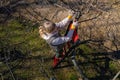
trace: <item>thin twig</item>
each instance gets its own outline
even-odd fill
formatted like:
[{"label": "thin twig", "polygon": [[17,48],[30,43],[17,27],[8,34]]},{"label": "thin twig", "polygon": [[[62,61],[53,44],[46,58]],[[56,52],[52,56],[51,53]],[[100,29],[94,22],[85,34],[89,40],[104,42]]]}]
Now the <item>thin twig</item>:
[{"label": "thin twig", "polygon": [[101,13],[96,16],[92,18],[81,21],[78,22],[80,23],[92,20],[97,18],[103,13]]},{"label": "thin twig", "polygon": [[4,80],[2,73],[0,73],[1,79],[2,80]]}]

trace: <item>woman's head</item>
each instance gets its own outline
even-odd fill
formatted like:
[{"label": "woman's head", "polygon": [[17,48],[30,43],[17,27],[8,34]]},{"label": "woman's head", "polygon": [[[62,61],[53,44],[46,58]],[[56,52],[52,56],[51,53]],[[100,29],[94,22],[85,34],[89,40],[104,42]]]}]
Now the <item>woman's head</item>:
[{"label": "woman's head", "polygon": [[55,23],[52,22],[48,20],[44,22],[43,25],[44,28],[47,33],[49,33],[53,32],[53,31],[55,28]]},{"label": "woman's head", "polygon": [[41,37],[45,37],[43,36],[47,35],[47,33],[51,33],[56,30],[55,23],[52,22],[48,20],[44,22],[42,26],[39,27],[39,32]]}]

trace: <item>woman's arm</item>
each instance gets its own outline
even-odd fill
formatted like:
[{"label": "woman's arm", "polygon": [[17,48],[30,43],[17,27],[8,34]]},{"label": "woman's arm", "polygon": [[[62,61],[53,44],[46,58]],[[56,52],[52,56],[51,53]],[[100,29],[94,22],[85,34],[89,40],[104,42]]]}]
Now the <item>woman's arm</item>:
[{"label": "woman's arm", "polygon": [[63,44],[71,40],[72,40],[72,38],[74,31],[76,28],[77,26],[78,28],[78,21],[74,22],[73,22],[71,27],[68,33],[65,37],[59,37],[53,40],[52,43],[53,46],[57,46],[58,45]]},{"label": "woman's arm", "polygon": [[56,27],[61,28],[65,28],[63,27],[67,26],[67,24],[69,24],[72,18],[72,16],[70,14],[68,17],[57,23],[55,23],[56,25]]},{"label": "woman's arm", "polygon": [[68,22],[69,24],[70,22],[71,21],[73,16],[74,16],[75,12],[71,10],[70,9],[68,17],[57,23],[56,22],[56,27],[61,28],[65,28],[63,27],[67,26]]}]

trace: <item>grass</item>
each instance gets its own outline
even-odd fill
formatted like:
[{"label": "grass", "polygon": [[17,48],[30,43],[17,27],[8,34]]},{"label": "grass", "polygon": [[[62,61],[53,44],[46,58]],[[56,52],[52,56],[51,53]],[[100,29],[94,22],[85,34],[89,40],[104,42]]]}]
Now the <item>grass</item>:
[{"label": "grass", "polygon": [[[0,28],[0,32],[1,30],[0,34],[1,32],[0,37],[2,38],[6,38],[4,39],[11,40],[7,43],[13,44],[22,42],[26,42],[27,44],[25,45],[27,45],[29,49],[33,49],[34,51],[37,50],[41,50],[42,53],[42,48],[49,46],[47,45],[46,45],[45,41],[39,37],[38,30],[37,28],[33,30],[32,29],[29,31],[27,31],[26,27],[28,26],[24,26],[16,20],[12,20],[6,25],[1,25]],[[48,51],[49,48],[45,50],[46,51]],[[3,43],[4,45],[5,40]],[[44,50],[43,51],[44,53]]]},{"label": "grass", "polygon": [[[44,56],[48,57],[53,55],[49,46],[44,40],[39,37],[38,30],[37,26],[32,26],[36,28],[32,29],[28,27],[30,26],[26,25],[26,26],[21,24],[18,20],[13,20],[15,19],[11,20],[10,20],[8,24],[2,25],[0,25],[0,39],[1,37],[0,42],[1,43],[0,47],[6,46],[10,47],[7,45],[12,45],[12,47],[16,47],[17,49],[22,51],[25,55],[27,51],[28,53],[28,55],[32,55],[33,58],[36,56]],[[79,48],[83,50],[82,56],[80,52],[80,57],[76,58],[79,59],[80,59],[80,61],[84,63],[84,64],[81,64],[80,66],[84,72],[87,76],[87,77],[91,78],[95,78],[95,77],[100,75],[100,73],[95,70],[97,69],[100,70],[100,68],[105,66],[105,62],[104,60],[100,60],[101,62],[96,61],[98,60],[94,60],[95,57],[90,54],[92,54],[96,51],[84,44],[85,45],[81,45],[77,48]],[[40,64],[36,59],[29,59],[31,60],[26,60],[21,64],[18,67],[15,71],[14,73],[19,77],[24,80],[25,79],[34,80],[41,77],[42,78],[43,78],[42,73],[41,75],[39,71],[40,65]],[[67,68],[63,69],[59,69],[57,73],[55,72],[56,75],[59,80],[77,80],[77,78],[76,71],[71,68]],[[112,73],[114,74],[119,70],[119,66],[113,61],[112,60],[109,64],[110,71],[114,72]],[[47,67],[48,69],[51,65],[50,61],[47,62],[43,64],[45,64],[45,68]],[[95,63],[90,63],[85,64],[88,61],[92,61]],[[13,45],[18,43],[20,43],[22,44],[17,45]],[[1,65],[0,68],[1,69],[3,69]],[[99,56],[97,58],[101,57],[103,56]],[[44,80],[46,79],[41,79]],[[22,41],[23,43],[21,43]],[[97,55],[96,53],[95,55]],[[94,68],[96,67],[96,69]],[[82,59],[84,60],[81,60]]]},{"label": "grass", "polygon": [[84,54],[86,54],[94,52],[95,51],[86,45],[84,44],[82,45],[80,45],[79,48],[83,50]]},{"label": "grass", "polygon": [[115,72],[119,72],[117,71],[120,70],[120,67],[118,62],[112,61],[111,61],[109,66],[111,70],[111,71]]},{"label": "grass", "polygon": [[71,74],[70,79],[71,80],[77,80],[78,78],[79,77],[74,74]]},{"label": "grass", "polygon": [[[39,51],[39,54],[37,55],[41,55],[43,53],[48,51],[49,49],[50,48],[46,49],[47,48],[43,49],[43,48],[49,46],[47,45],[46,45],[45,41],[40,38],[38,33],[38,29],[37,28],[33,30],[32,29],[28,31],[27,32],[27,28],[26,27],[28,26],[24,26],[20,23],[19,22],[19,21],[13,19],[11,20],[6,24],[4,25],[0,25],[0,38],[3,38],[1,39],[0,39],[0,43],[3,45],[0,45],[0,47],[6,46],[7,47],[12,48],[8,46],[11,45],[12,47],[16,47],[19,50],[23,52],[23,54],[27,54],[25,53],[31,51],[31,54],[34,54],[32,55],[36,54],[36,51]],[[18,75],[17,76],[22,78],[26,78],[30,76],[31,76],[33,75],[29,75],[34,72],[32,69],[30,73],[29,70],[33,68],[27,69],[23,69],[19,68],[19,69],[15,71],[18,71],[14,73]],[[26,63],[22,63],[24,64],[20,64],[19,66],[25,66]],[[39,68],[38,66],[32,66],[37,68],[35,69],[40,69]],[[18,43],[20,43],[22,44],[15,45],[13,45]],[[1,70],[2,68],[4,71],[6,69],[3,69],[1,65]],[[28,66],[31,66],[32,65],[30,61],[30,65]],[[39,70],[36,71],[38,73]],[[36,62],[33,62],[33,59],[32,62],[34,63]],[[21,43],[22,41],[23,43]],[[0,73],[1,71],[0,69]],[[34,75],[36,75],[35,73]]]}]

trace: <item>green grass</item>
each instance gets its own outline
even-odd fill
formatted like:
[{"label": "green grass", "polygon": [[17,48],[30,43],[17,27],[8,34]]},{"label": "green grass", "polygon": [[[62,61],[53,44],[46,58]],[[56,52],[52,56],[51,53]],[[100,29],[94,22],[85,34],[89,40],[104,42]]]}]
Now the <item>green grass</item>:
[{"label": "green grass", "polygon": [[[20,22],[19,24],[19,21],[15,20],[10,20],[8,24],[2,25],[0,27],[0,32],[1,30],[0,35],[1,38],[5,38],[7,42],[7,40],[11,40],[10,41],[6,43],[8,44],[14,44],[22,42],[26,42],[28,44],[26,44],[31,51],[32,48],[33,51],[40,50],[42,52],[46,52],[44,51],[49,52],[49,48],[47,44],[46,44],[44,40],[39,37],[38,28],[35,28],[33,31],[31,28],[30,30],[28,24],[27,26],[23,26]],[[47,49],[43,49],[43,48],[47,47]],[[5,40],[4,42],[3,40],[3,46],[4,44]],[[33,27],[35,27],[34,25]],[[27,27],[29,28],[27,28],[25,27]],[[27,30],[29,29],[29,31]],[[25,44],[24,45],[25,47]]]},{"label": "green grass", "polygon": [[[0,45],[1,43],[0,47],[12,45],[13,46],[9,48],[15,47],[23,52],[23,54],[26,54],[26,52],[29,52],[31,53],[27,55],[37,56],[41,56],[40,55],[48,57],[52,56],[51,52],[50,52],[51,50],[49,46],[39,35],[37,26],[32,26],[37,28],[31,29],[30,24],[26,26],[21,24],[18,20],[10,20],[8,24],[2,25],[0,25]],[[24,62],[24,64],[18,65],[23,67],[23,69],[20,68],[16,69],[15,74],[23,79],[27,79],[33,77],[39,77],[42,75],[39,72],[39,64],[34,58],[33,60],[29,60]],[[94,61],[93,58],[94,58],[91,54],[95,52],[97,52],[96,51],[84,44],[77,47],[83,50],[83,53],[82,53],[84,56],[81,56],[76,59],[79,59],[80,57],[80,61],[84,63],[85,62],[90,61]],[[69,68],[66,68],[65,71],[62,69],[58,70],[58,73],[55,75],[61,80],[77,80],[76,72],[68,72],[73,69]],[[87,66],[87,64],[80,65],[82,68],[84,72],[87,76],[87,77],[92,78],[98,76],[99,74],[94,68],[95,64],[90,63],[89,62]],[[110,70],[114,72],[114,74],[119,70],[119,66],[113,61],[111,61],[109,65],[110,66]],[[94,62],[99,66],[103,66],[104,68],[104,62],[96,62],[98,61]],[[45,62],[46,67],[50,67],[51,65],[50,61],[49,60],[46,64]],[[18,43],[21,43],[22,44],[17,45],[13,45]],[[0,69],[4,69],[1,65],[0,68]],[[28,66],[30,68],[25,68]],[[84,57],[85,55],[87,57]],[[25,42],[23,43],[20,42]],[[33,80],[35,79],[30,79]],[[30,29],[29,27],[30,25]],[[95,55],[97,55],[96,53]]]},{"label": "green grass", "polygon": [[[37,26],[32,26],[35,28],[33,29],[32,30],[30,24],[26,26],[22,25],[18,20],[11,19],[13,20],[10,20],[7,24],[1,25],[0,26],[0,44],[1,42],[0,47],[6,46],[4,47],[9,47],[9,49],[11,49],[15,47],[17,47],[15,48],[19,50],[24,54],[26,54],[26,51],[28,55],[37,56],[44,55],[48,55],[48,54],[50,50],[49,46],[48,45],[45,41],[46,40],[41,39],[39,35]],[[18,67],[15,71],[16,72],[14,72],[16,76],[24,80],[25,79],[34,80],[35,77],[39,77],[41,75],[39,71],[39,67],[40,68],[38,64],[41,64],[39,63],[33,59],[34,60],[27,61],[22,64],[18,65]],[[8,69],[5,67],[0,66],[0,69],[3,69],[1,70],[0,71]],[[25,68],[26,65],[27,67],[27,65],[31,68]],[[20,68],[19,67],[22,66],[23,68],[24,69]],[[21,43],[17,45],[13,45],[16,44],[19,43]],[[15,62],[11,63],[14,64],[14,63]],[[28,64],[29,62],[29,66]],[[3,65],[2,63],[1,65]],[[30,54],[29,53],[30,51]],[[6,77],[7,79],[7,76]]]},{"label": "green grass", "polygon": [[70,79],[71,80],[78,80],[78,76],[74,74],[71,74]]},{"label": "green grass", "polygon": [[84,54],[86,54],[94,52],[95,51],[86,45],[84,44],[82,45],[80,45],[79,48],[83,50]]},{"label": "green grass", "polygon": [[111,70],[111,71],[116,72],[119,70],[120,70],[120,64],[119,66],[118,62],[112,61],[110,61],[110,65],[109,66]]}]

